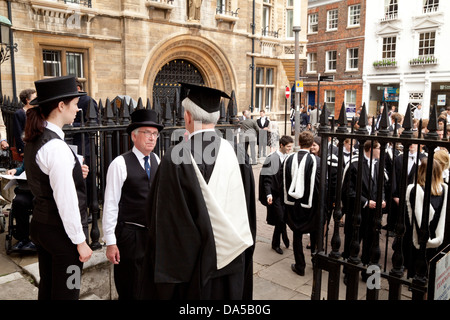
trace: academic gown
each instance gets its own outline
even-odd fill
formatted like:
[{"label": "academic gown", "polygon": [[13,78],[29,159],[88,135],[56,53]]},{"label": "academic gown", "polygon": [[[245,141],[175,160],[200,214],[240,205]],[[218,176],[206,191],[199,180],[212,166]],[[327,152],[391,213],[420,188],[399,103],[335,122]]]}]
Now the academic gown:
[{"label": "academic gown", "polygon": [[[269,225],[276,226],[277,224],[284,223],[284,213],[282,185],[283,180],[282,169],[282,164],[279,156],[277,152],[274,152],[267,157],[262,168],[259,179],[259,194],[258,199],[261,203],[263,205],[267,207],[267,215],[266,220]],[[267,200],[267,195],[271,194],[273,201],[272,205],[268,205]]]},{"label": "academic gown", "polygon": [[[285,161],[283,170],[284,200],[286,207],[286,222],[292,231],[300,233],[309,233],[314,231],[317,225],[318,211],[318,197],[320,185],[320,159],[316,156],[304,151],[298,151],[298,157],[294,157],[294,155],[289,156]],[[291,169],[293,160],[298,159],[297,167],[300,167],[301,160],[307,155],[308,155],[303,172],[299,172],[302,176],[301,180],[304,186],[304,191],[303,196],[297,199],[289,195],[289,189],[294,178],[292,175]],[[316,166],[315,174],[313,174],[313,158],[315,158]],[[315,179],[313,189],[311,191],[311,179]],[[309,197],[312,191],[312,201],[309,201]]]},{"label": "academic gown", "polygon": [[[195,134],[190,140],[184,141],[168,150],[163,157],[150,192],[148,207],[150,236],[146,251],[146,257],[141,299],[174,299],[178,300],[229,299],[252,299],[252,260],[256,230],[256,211],[254,181],[252,170],[248,163],[248,155],[245,162],[240,161],[240,169],[244,187],[250,229],[253,239],[253,244],[222,269],[217,270],[215,242],[209,215],[190,156],[192,154],[206,182],[208,182],[215,165],[213,161],[202,161],[201,153],[211,155],[211,159],[215,160],[220,146],[220,139],[214,132]],[[244,157],[245,152],[236,146],[235,150],[239,156]]]}]

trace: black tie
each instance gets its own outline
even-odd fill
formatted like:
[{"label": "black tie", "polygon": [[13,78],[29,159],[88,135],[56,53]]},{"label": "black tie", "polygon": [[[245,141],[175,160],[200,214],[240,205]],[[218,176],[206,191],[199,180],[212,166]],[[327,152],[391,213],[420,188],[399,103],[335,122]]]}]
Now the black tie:
[{"label": "black tie", "polygon": [[144,167],[148,177],[150,180],[150,165],[148,161],[149,157],[150,156],[145,156],[144,159]]}]

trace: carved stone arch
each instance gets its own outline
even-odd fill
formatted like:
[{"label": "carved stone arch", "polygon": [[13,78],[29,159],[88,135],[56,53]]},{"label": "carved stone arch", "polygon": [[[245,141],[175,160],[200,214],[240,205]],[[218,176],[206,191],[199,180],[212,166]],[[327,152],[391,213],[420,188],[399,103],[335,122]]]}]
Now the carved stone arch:
[{"label": "carved stone arch", "polygon": [[162,41],[150,51],[144,64],[141,72],[139,92],[139,96],[153,98],[153,86],[155,78],[162,67],[170,61],[179,59],[188,61],[193,64],[201,74],[206,86],[217,88],[229,94],[236,89],[236,80],[232,65],[222,50],[214,42],[202,37],[183,34]]}]

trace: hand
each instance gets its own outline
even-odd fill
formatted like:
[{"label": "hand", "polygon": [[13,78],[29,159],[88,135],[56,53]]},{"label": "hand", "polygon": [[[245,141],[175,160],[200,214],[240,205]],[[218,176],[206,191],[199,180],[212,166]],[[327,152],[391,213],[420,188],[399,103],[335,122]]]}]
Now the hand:
[{"label": "hand", "polygon": [[2,140],[4,141],[1,141],[1,148],[4,150],[8,148],[9,146],[9,145],[6,140]]},{"label": "hand", "polygon": [[399,205],[399,198],[393,198],[393,200],[397,203],[395,204]]},{"label": "hand", "polygon": [[7,170],[6,174],[9,175],[16,175],[14,174],[18,171],[15,169],[9,169],[11,170]]},{"label": "hand", "polygon": [[107,248],[106,252],[106,256],[109,261],[114,264],[119,264],[120,260],[120,253],[118,248],[117,245],[113,244],[115,245],[108,245]]},{"label": "hand", "polygon": [[372,200],[369,200],[369,208],[371,209],[375,209],[376,207],[376,202]]},{"label": "hand", "polygon": [[83,263],[88,261],[90,258],[92,254],[92,252],[91,248],[87,245],[86,241],[83,242],[77,245],[77,250],[80,256],[79,259]]},{"label": "hand", "polygon": [[267,202],[270,206],[273,202],[273,200],[272,196],[270,196],[267,198]]},{"label": "hand", "polygon": [[382,208],[385,208],[386,207],[386,203],[383,199],[382,204]]},{"label": "hand", "polygon": [[82,170],[83,179],[87,179],[86,178],[89,172],[89,167],[86,165],[84,164],[81,166]]}]

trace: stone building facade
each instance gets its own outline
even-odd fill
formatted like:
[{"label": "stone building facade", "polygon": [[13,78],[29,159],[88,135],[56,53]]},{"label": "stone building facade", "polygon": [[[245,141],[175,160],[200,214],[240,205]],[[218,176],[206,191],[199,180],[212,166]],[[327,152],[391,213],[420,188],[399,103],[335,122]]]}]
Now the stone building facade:
[{"label": "stone building facade", "polygon": [[[190,14],[189,0],[26,0],[10,1],[10,11],[6,0],[0,0],[0,15],[11,17],[14,42],[18,49],[14,54],[14,69],[9,61],[4,62],[1,67],[2,95],[13,96],[12,83],[14,77],[17,90],[16,95],[25,88],[32,87],[35,80],[58,75],[75,74],[85,83],[85,90],[95,99],[113,98],[118,95],[127,95],[134,99],[167,99],[179,81],[197,82],[223,90],[228,93],[235,92],[239,112],[250,107],[256,113],[260,107],[277,114],[279,118],[284,115],[285,87],[294,85],[294,37],[292,29],[293,0],[226,0],[200,1],[195,16]],[[300,61],[305,60],[307,0],[301,0]]]}]

